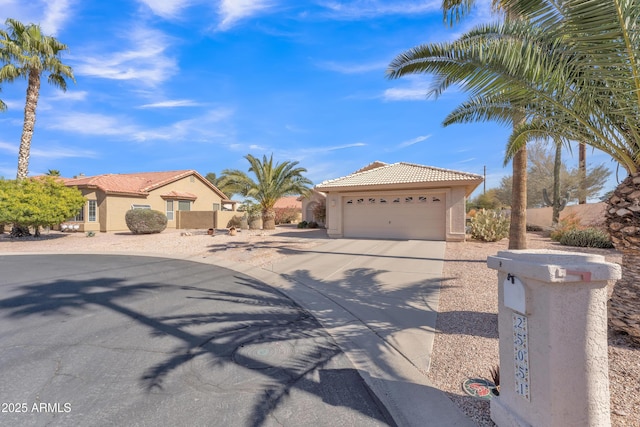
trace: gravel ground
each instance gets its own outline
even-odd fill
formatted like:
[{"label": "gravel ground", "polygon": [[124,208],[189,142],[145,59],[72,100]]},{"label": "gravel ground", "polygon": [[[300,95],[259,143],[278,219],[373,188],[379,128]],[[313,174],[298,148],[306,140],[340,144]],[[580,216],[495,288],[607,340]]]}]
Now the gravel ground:
[{"label": "gravel ground", "polygon": [[[497,273],[486,267],[486,258],[508,248],[506,239],[500,242],[486,243],[471,240],[463,243],[447,243],[446,260],[443,275],[443,285],[440,296],[440,310],[429,375],[435,386],[446,392],[455,403],[481,426],[491,426],[488,401],[477,400],[463,393],[461,383],[468,378],[490,377],[490,369],[498,363],[497,312]],[[280,226],[274,231],[245,230],[231,237],[220,229],[213,237],[200,230],[190,231],[165,230],[162,234],[144,235],[133,235],[127,232],[115,233],[98,233],[92,238],[82,233],[45,232],[40,239],[9,239],[7,234],[0,235],[0,253],[112,253],[153,254],[213,262],[218,258],[265,267],[297,250],[321,244],[327,238],[324,230],[297,229],[293,226]],[[612,422],[613,426],[640,426],[640,349],[633,347],[624,336],[609,333],[609,367],[611,396]],[[529,249],[551,249],[589,252],[605,255],[607,261],[620,263],[622,257],[614,250],[569,248],[561,246],[536,233],[529,233]]]},{"label": "gravel ground", "polygon": [[[497,301],[498,284],[496,271],[488,269],[486,265],[487,257],[509,248],[507,239],[500,242],[489,243],[470,240],[463,243],[447,243],[446,255],[437,324],[438,333],[435,339],[429,376],[436,386],[447,393],[454,402],[480,426],[494,426],[489,416],[489,403],[466,395],[461,388],[462,382],[469,378],[490,378],[490,369],[498,364]],[[611,420],[613,426],[640,426],[640,349],[633,347],[626,338],[609,331],[609,367],[611,402]],[[621,256],[616,250],[576,248],[562,246],[536,233],[528,233],[528,249],[549,249],[602,254],[608,262],[621,263]]]}]

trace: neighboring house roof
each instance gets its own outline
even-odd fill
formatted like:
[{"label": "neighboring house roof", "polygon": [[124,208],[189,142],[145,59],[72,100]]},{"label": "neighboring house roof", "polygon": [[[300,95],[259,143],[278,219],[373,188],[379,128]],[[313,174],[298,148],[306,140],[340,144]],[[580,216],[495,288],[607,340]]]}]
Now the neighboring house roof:
[{"label": "neighboring house roof", "polygon": [[[74,178],[62,178],[66,186],[75,186],[79,188],[96,188],[108,194],[115,194],[145,197],[152,191],[163,186],[191,175],[193,175],[214,191],[221,196],[224,201],[228,200],[227,196],[216,187],[194,170],[180,170],[176,171],[156,172],[148,172],[125,174],[106,174],[88,177],[82,176]],[[186,192],[193,201],[197,196]]]},{"label": "neighboring house roof", "polygon": [[286,196],[288,197],[283,197],[277,200],[274,206],[274,208],[289,208],[287,207],[300,208],[302,207],[301,201],[298,200],[299,196]]},{"label": "neighboring house roof", "polygon": [[316,190],[327,192],[329,191],[352,190],[387,189],[419,187],[438,187],[456,185],[467,186],[467,196],[484,180],[482,176],[465,172],[451,170],[403,162],[379,165],[383,162],[375,162],[358,171],[345,177],[325,181],[316,186]]},{"label": "neighboring house roof", "polygon": [[197,195],[187,192],[169,191],[171,192],[165,193],[160,195],[161,198],[166,199],[172,199],[191,200],[195,200],[197,199]]}]

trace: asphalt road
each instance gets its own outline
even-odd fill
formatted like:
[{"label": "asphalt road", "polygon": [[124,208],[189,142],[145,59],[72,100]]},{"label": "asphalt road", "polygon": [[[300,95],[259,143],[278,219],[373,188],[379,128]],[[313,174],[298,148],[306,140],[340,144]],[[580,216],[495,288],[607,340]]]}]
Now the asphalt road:
[{"label": "asphalt road", "polygon": [[82,255],[0,256],[0,425],[167,426],[361,426],[389,425],[389,417],[365,386],[352,365],[317,321],[283,294],[248,276],[223,268],[186,261],[146,257]]}]

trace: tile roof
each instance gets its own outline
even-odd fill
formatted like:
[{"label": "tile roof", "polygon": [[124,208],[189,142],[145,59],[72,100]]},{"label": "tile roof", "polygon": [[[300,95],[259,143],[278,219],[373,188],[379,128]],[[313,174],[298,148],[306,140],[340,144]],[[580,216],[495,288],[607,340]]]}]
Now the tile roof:
[{"label": "tile roof", "polygon": [[[472,184],[474,188],[484,180],[482,176],[470,173],[439,168],[403,162],[378,166],[379,162],[375,162],[354,173],[344,177],[325,181],[319,184],[315,188],[321,191],[329,191],[333,189],[351,188],[377,186],[395,186],[405,184],[425,184],[432,183],[453,184],[457,182],[461,185]],[[376,165],[372,168],[368,167]]]},{"label": "tile roof", "polygon": [[286,196],[288,197],[283,197],[277,200],[274,206],[274,208],[285,208],[290,207],[297,208],[301,208],[302,204],[300,200],[298,200],[300,196]]},{"label": "tile roof", "polygon": [[148,172],[125,174],[106,174],[86,177],[82,176],[74,178],[63,178],[65,185],[70,186],[97,188],[107,193],[114,193],[144,196],[148,195],[150,191],[193,174],[223,197],[223,201],[228,198],[218,189],[194,170],[179,170],[177,171],[153,172]]}]

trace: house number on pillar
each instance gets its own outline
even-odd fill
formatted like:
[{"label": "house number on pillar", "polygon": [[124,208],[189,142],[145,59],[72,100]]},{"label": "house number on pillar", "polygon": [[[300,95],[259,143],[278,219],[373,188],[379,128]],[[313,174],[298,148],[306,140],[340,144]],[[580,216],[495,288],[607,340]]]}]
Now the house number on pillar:
[{"label": "house number on pillar", "polygon": [[524,397],[525,399],[530,400],[529,375],[528,334],[527,317],[523,315],[514,312],[512,313],[513,325],[514,355],[515,367],[515,389],[516,393]]}]

